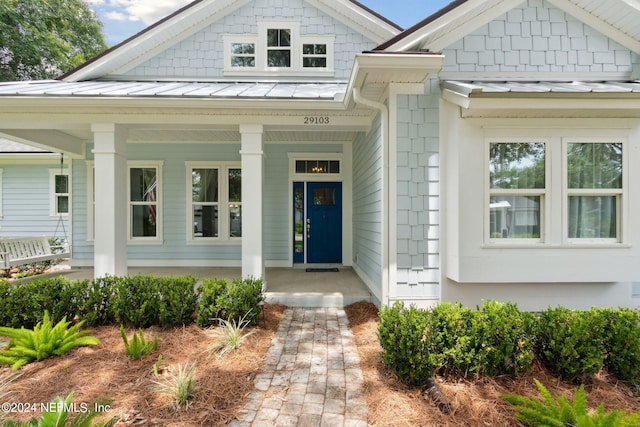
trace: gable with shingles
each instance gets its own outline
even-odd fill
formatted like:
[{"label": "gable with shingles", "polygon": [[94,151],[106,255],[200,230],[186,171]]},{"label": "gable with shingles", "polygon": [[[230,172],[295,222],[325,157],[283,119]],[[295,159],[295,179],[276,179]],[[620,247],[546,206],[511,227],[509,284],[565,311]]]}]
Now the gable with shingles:
[{"label": "gable with shingles", "polygon": [[567,73],[586,74],[595,73],[627,78],[631,76],[635,64],[640,64],[640,56],[566,12],[543,0],[528,0],[520,6],[505,13],[444,49],[445,57],[444,73],[452,72],[475,73]]},{"label": "gable with shingles", "polygon": [[224,36],[258,35],[258,21],[278,21],[300,23],[300,36],[334,36],[334,78],[348,78],[355,54],[374,48],[378,43],[303,0],[289,0],[278,2],[263,0],[256,0],[244,5],[194,34],[176,43],[154,56],[124,73],[127,77],[166,78],[224,78]]}]

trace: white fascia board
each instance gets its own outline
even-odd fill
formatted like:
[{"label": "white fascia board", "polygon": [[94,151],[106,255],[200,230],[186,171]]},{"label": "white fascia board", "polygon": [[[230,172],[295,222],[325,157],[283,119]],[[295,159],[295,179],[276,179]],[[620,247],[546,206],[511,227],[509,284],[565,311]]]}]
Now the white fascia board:
[{"label": "white fascia board", "polygon": [[351,105],[354,87],[360,89],[365,84],[368,77],[375,73],[387,74],[387,81],[375,81],[379,84],[400,83],[422,83],[432,74],[440,71],[444,62],[444,55],[435,54],[403,53],[394,54],[388,53],[364,53],[356,55],[350,77],[344,100],[346,106]]},{"label": "white fascia board", "polygon": [[617,29],[590,13],[573,3],[567,0],[548,0],[549,3],[562,10],[599,32],[609,37],[637,54],[640,54],[640,41],[632,37]]},{"label": "white fascia board", "polygon": [[[473,110],[489,109],[516,110],[581,110],[636,110],[640,109],[640,98],[613,98],[591,97],[556,98],[548,97],[534,98],[530,97],[510,98],[503,97],[481,98],[476,98],[470,97],[468,103],[468,109]],[[446,99],[458,105],[462,106],[460,99],[455,102],[456,98],[446,95]]]},{"label": "white fascia board", "polygon": [[[128,41],[74,73],[68,76],[63,80],[71,82],[96,79],[111,74],[123,74],[130,69],[143,62],[203,28],[227,15],[232,11],[250,2],[250,0],[219,0],[215,1],[206,1],[193,5],[181,13],[176,15]],[[216,6],[216,10],[209,10]]]},{"label": "white fascia board", "polygon": [[310,4],[332,17],[354,29],[367,37],[376,43],[380,44],[399,34],[401,30],[382,19],[357,6],[353,2],[346,0],[305,0]]},{"label": "white fascia board", "polygon": [[152,110],[171,109],[176,111],[182,109],[265,110],[344,110],[342,99],[322,100],[299,98],[266,99],[192,98],[170,98],[156,97],[136,98],[114,97],[105,98],[93,97],[44,97],[0,97],[0,108],[31,108],[36,111],[48,108],[53,108],[63,110],[70,110],[79,108],[104,110],[112,109],[116,111],[120,109],[148,109]]}]

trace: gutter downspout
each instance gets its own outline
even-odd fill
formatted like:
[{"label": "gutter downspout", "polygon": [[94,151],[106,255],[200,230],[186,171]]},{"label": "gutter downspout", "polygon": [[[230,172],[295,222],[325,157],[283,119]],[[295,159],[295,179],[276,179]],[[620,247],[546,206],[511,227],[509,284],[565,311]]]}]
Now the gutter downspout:
[{"label": "gutter downspout", "polygon": [[356,103],[379,111],[381,115],[382,156],[383,170],[383,174],[382,181],[383,185],[382,192],[382,247],[381,264],[382,270],[381,275],[382,297],[380,301],[382,305],[389,305],[389,299],[389,214],[387,211],[389,208],[389,111],[385,104],[365,98],[361,96],[359,88],[353,87],[353,98]]}]

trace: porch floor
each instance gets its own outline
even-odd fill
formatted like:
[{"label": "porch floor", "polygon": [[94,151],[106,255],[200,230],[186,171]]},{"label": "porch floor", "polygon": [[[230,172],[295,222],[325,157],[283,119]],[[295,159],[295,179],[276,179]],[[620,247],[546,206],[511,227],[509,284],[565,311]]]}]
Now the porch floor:
[{"label": "porch floor", "polygon": [[[279,303],[292,307],[342,307],[360,301],[376,302],[367,287],[352,268],[340,266],[337,271],[308,272],[303,268],[266,268],[266,288],[265,297],[267,303]],[[218,268],[152,267],[128,267],[129,275],[183,276],[192,275],[201,279],[208,278],[241,278],[241,270],[237,268]],[[73,280],[93,279],[93,268],[69,268],[59,270],[58,274],[62,274]]]}]

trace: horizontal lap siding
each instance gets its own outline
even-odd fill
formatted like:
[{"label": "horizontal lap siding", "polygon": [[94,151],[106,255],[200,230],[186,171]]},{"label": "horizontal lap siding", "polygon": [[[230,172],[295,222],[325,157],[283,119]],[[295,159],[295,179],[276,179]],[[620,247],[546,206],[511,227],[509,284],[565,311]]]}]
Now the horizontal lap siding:
[{"label": "horizontal lap siding", "polygon": [[50,217],[50,182],[49,169],[59,169],[59,163],[54,161],[50,164],[0,164],[2,184],[2,216],[0,220],[0,237],[29,237],[33,236],[64,237],[62,226],[68,231],[69,227],[68,219],[59,224],[59,217]]},{"label": "horizontal lap siding", "polygon": [[[241,261],[241,241],[205,244],[187,244],[186,225],[188,214],[186,204],[186,161],[240,161],[240,143],[224,144],[129,144],[127,155],[130,161],[146,161],[163,160],[162,199],[164,244],[128,244],[128,255],[131,260],[192,260],[205,262],[210,260],[231,261]],[[270,143],[265,145],[264,220],[265,260],[286,261],[289,253],[288,228],[289,211],[291,204],[289,197],[289,163],[288,152],[333,153],[342,151],[342,144],[286,144]],[[76,213],[74,220],[74,258],[89,260],[93,258],[93,244],[87,241],[87,169],[85,161],[76,161],[74,165],[74,209]]]},{"label": "horizontal lap siding", "polygon": [[380,120],[380,115],[375,120],[371,130],[368,134],[359,136],[354,143],[353,150],[353,242],[354,264],[363,271],[377,288],[378,296],[382,292],[382,211],[383,197],[382,142]]}]

